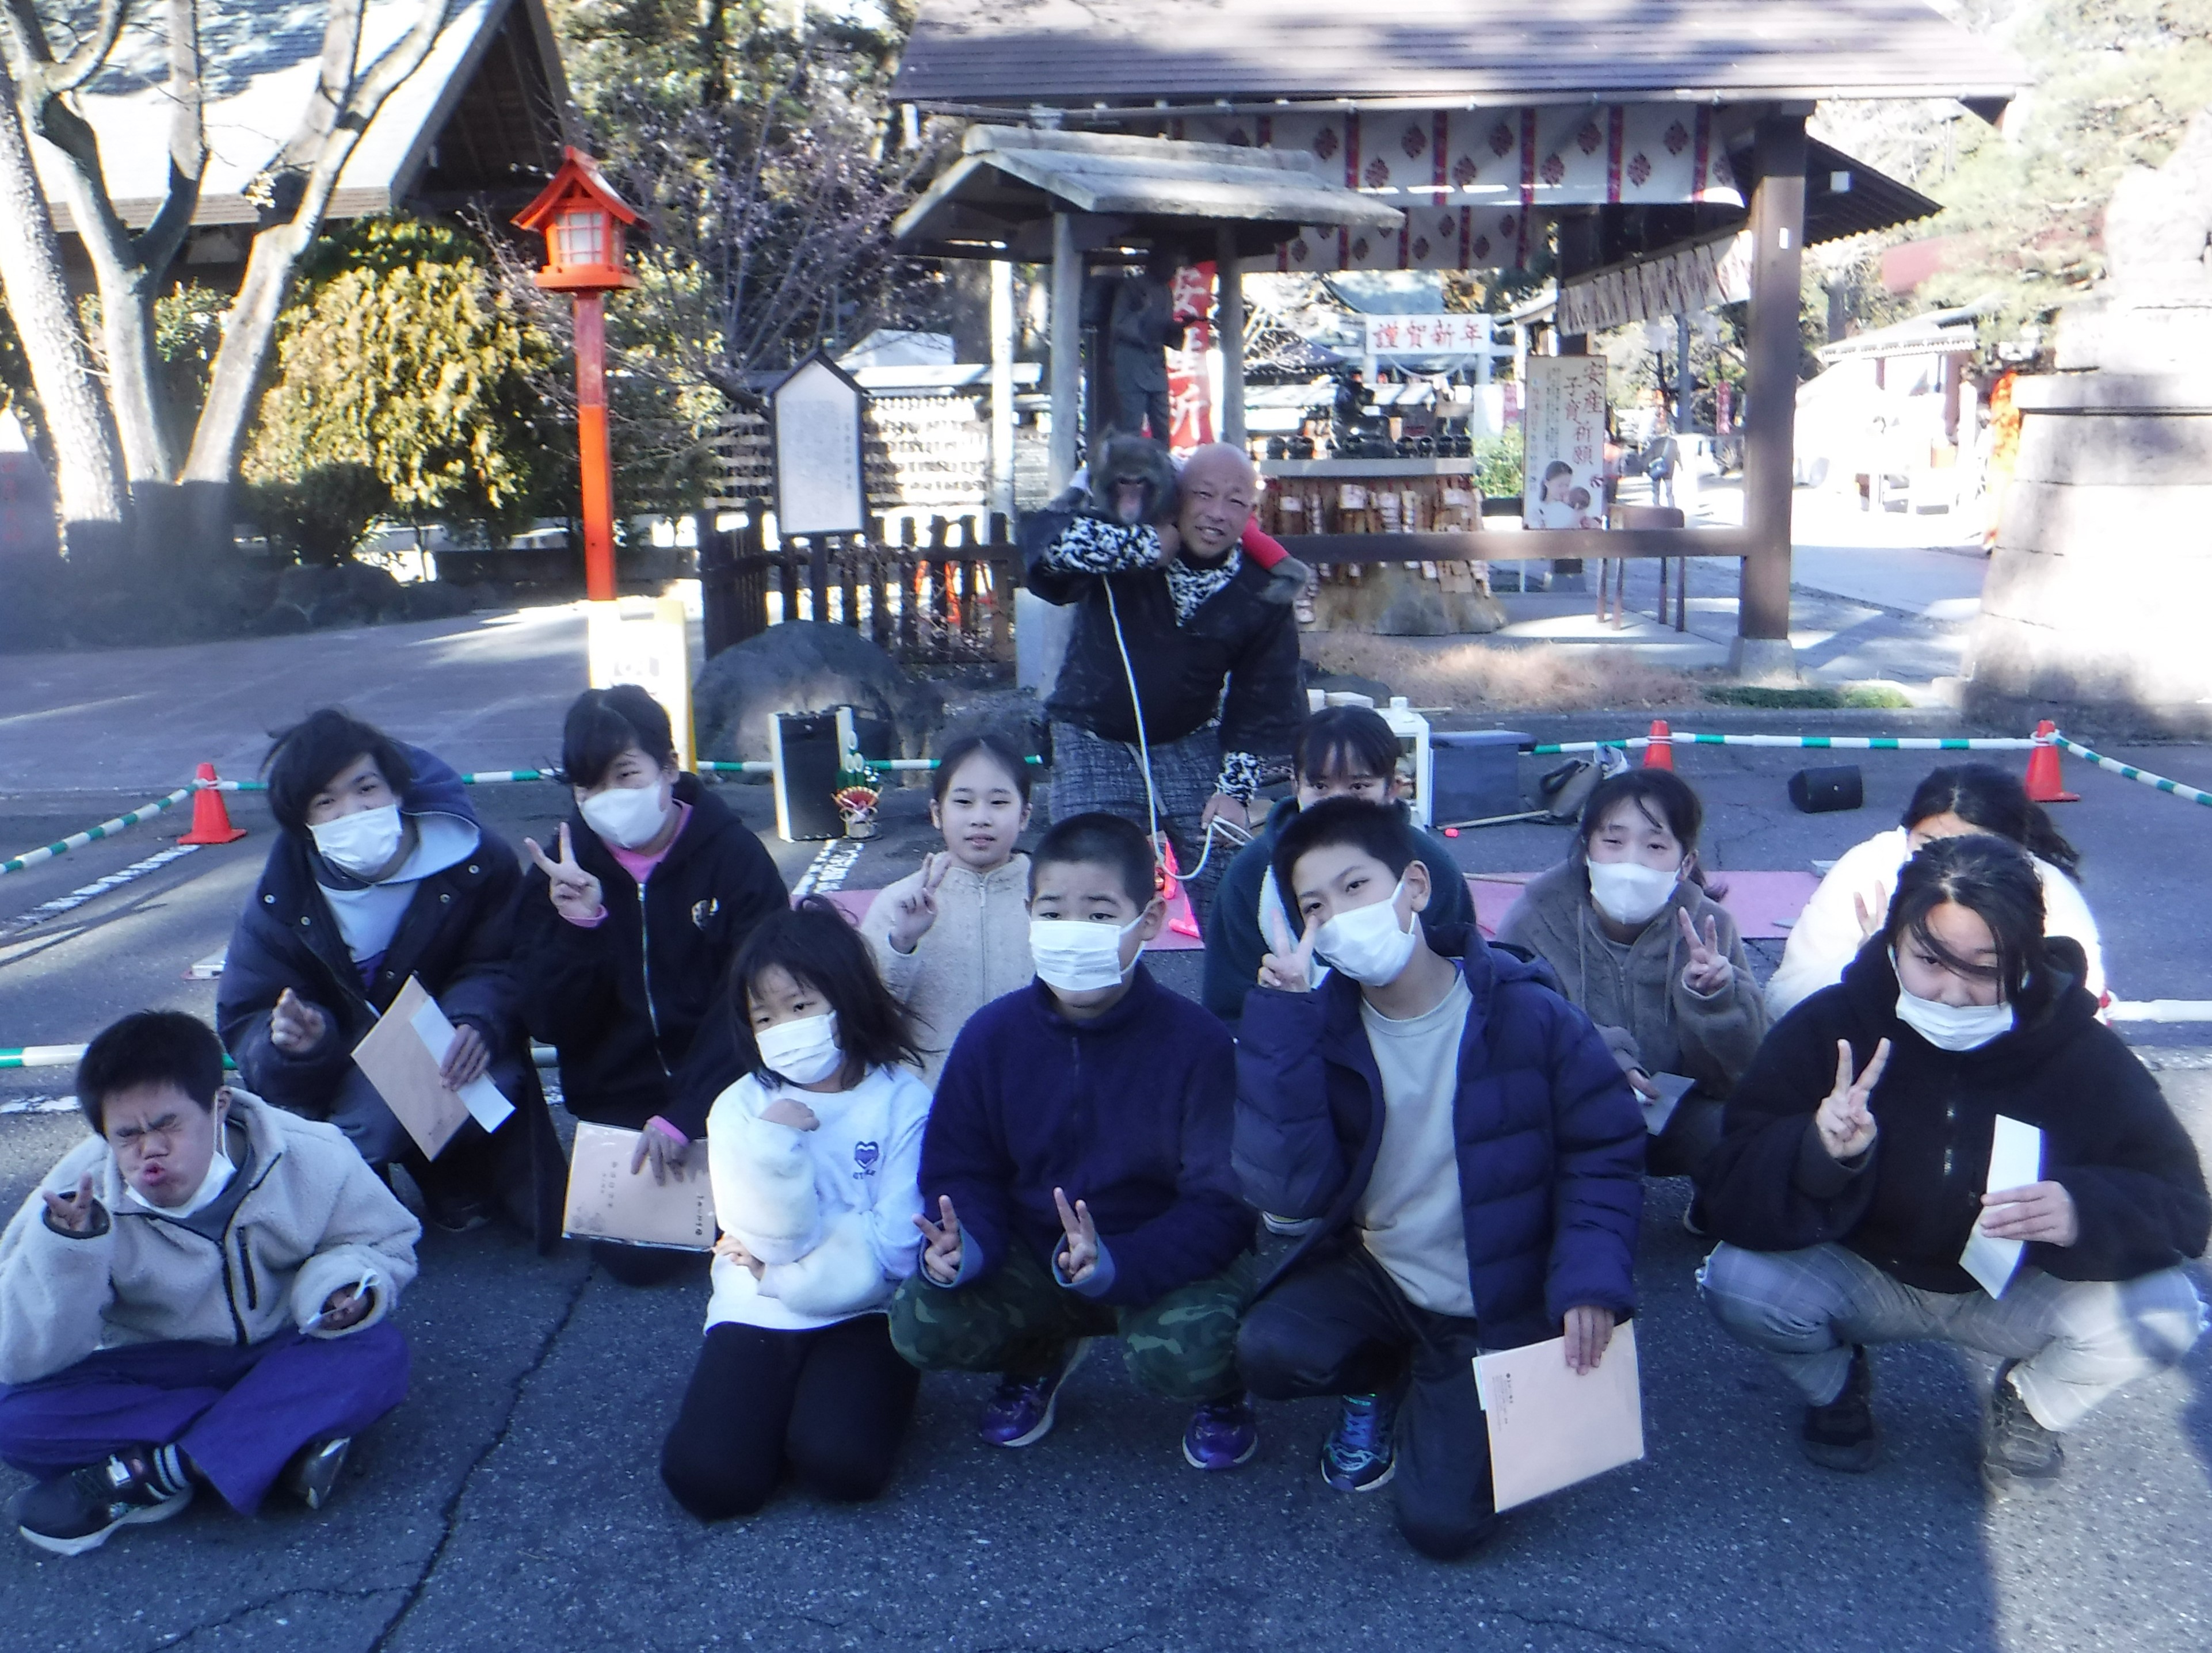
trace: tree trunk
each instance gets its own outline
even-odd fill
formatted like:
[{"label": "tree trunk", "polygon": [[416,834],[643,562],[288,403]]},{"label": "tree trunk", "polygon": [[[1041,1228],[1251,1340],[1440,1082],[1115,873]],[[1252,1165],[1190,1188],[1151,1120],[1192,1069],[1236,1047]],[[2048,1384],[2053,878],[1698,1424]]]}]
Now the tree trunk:
[{"label": "tree trunk", "polygon": [[128,499],[118,432],[85,352],[63,272],[56,237],[30,155],[12,79],[0,69],[0,222],[9,227],[0,237],[0,283],[23,344],[54,447],[65,544],[74,559],[117,551],[123,546]]},{"label": "tree trunk", "polygon": [[182,478],[185,482],[226,483],[235,474],[248,421],[258,404],[263,374],[299,256],[319,227],[319,214],[314,225],[288,224],[264,229],[254,238],[240,291],[228,313]]}]

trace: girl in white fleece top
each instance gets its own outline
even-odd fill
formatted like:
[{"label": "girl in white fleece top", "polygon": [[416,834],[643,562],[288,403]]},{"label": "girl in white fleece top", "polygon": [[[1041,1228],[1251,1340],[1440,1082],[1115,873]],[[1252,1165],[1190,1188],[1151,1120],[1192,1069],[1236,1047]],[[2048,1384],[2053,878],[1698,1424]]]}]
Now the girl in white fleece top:
[{"label": "girl in white fleece top", "polygon": [[911,1414],[919,1375],[891,1347],[884,1310],[897,1284],[915,1270],[919,1159],[930,1093],[902,1064],[916,1054],[909,1017],[879,978],[864,942],[832,903],[817,896],[763,921],[747,939],[731,975],[746,1073],[720,1093],[707,1117],[707,1156],[720,1228],[704,1343],[662,1459],[662,1476],[679,1503],[703,1521],[751,1513],[765,1502],[786,1460],[815,1491],[835,1499],[871,1499],[883,1490]]},{"label": "girl in white fleece top", "polygon": [[932,820],[944,835],[946,850],[927,857],[921,869],[879,891],[860,925],[885,982],[914,1013],[923,1048],[920,1071],[933,1090],[953,1042],[966,1021],[984,1005],[1026,986],[1034,974],[1029,940],[1029,859],[1013,848],[1030,820],[1030,767],[1017,749],[994,735],[979,734],[951,742],[934,772]]},{"label": "girl in white fleece top", "polygon": [[1972,763],[1936,769],[1916,789],[1899,826],[1860,842],[1835,862],[1791,928],[1782,962],[1766,988],[1766,1012],[1775,1022],[1814,993],[1837,983],[1867,939],[1880,930],[1901,867],[1929,841],[1981,832],[2008,839],[2027,849],[2043,889],[2046,937],[2068,937],[2080,945],[2087,964],[2083,984],[2093,997],[2102,999],[2106,984],[2097,925],[2078,888],[2079,853],[2056,829],[2045,811],[2028,799],[2021,780],[1991,765]]}]

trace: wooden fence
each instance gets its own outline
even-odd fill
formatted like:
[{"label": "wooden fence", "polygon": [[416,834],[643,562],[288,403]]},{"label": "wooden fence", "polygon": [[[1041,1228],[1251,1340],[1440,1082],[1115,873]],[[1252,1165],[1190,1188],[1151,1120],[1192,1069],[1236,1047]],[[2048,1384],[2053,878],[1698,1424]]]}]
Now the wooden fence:
[{"label": "wooden fence", "polygon": [[751,501],[745,508],[745,526],[730,532],[702,528],[699,560],[708,656],[787,620],[820,620],[854,627],[904,664],[983,663],[1012,660],[1012,618],[1022,562],[1008,522],[1000,514],[876,518],[867,536],[793,537],[771,548],[764,543],[765,501]]}]

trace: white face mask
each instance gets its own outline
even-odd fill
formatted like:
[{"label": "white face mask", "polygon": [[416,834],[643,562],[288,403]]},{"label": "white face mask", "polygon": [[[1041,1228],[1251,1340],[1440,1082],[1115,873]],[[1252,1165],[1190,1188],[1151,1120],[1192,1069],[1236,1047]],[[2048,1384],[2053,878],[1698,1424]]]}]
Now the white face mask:
[{"label": "white face mask", "polygon": [[1143,921],[1143,915],[1122,927],[1073,920],[1031,919],[1029,936],[1036,973],[1048,986],[1066,993],[1092,992],[1119,985],[1126,971],[1120,957],[1121,939]]},{"label": "white face mask", "polygon": [[1380,988],[1395,980],[1406,969],[1418,944],[1418,918],[1409,915],[1401,929],[1396,909],[1397,896],[1403,891],[1405,879],[1402,873],[1388,899],[1335,915],[1322,925],[1316,939],[1315,952],[1335,970],[1365,985]]},{"label": "white face mask", "polygon": [[391,805],[351,812],[309,827],[318,850],[325,860],[348,872],[364,878],[389,865],[400,844],[403,829],[398,805]]},{"label": "white face mask", "polygon": [[125,1194],[141,1206],[178,1220],[190,1217],[215,1200],[228,1185],[235,1172],[235,1166],[227,1155],[223,1139],[226,1124],[219,1120],[216,1123],[216,1137],[212,1156],[202,1183],[191,1197],[177,1206],[161,1206],[148,1200],[125,1180]]},{"label": "white face mask", "polygon": [[659,779],[644,787],[612,787],[583,799],[578,807],[586,823],[606,842],[634,850],[651,842],[664,828],[671,805],[664,797],[665,782]]},{"label": "white face mask", "polygon": [[828,1012],[756,1030],[755,1040],[765,1067],[793,1085],[810,1085],[826,1079],[837,1071],[844,1058],[837,1036],[835,1012]]},{"label": "white face mask", "polygon": [[1657,870],[1632,862],[1589,862],[1587,866],[1593,902],[1606,917],[1621,925],[1638,925],[1650,921],[1666,905],[1680,882],[1680,869]]},{"label": "white face mask", "polygon": [[[2014,1005],[2002,1001],[1989,1006],[1955,1006],[1919,996],[1903,987],[1901,981],[1895,1011],[1900,1019],[1931,1045],[1946,1051],[1961,1052],[1976,1048],[2013,1030],[2017,1021]],[[1894,969],[1896,962],[1893,949],[1890,957]]]}]

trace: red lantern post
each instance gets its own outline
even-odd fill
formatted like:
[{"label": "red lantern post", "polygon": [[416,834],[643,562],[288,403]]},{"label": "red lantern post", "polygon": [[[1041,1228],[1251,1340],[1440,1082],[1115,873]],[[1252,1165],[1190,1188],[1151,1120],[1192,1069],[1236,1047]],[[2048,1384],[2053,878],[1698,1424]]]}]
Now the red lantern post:
[{"label": "red lantern post", "polygon": [[612,600],[616,594],[611,520],[611,490],[605,381],[605,294],[638,284],[624,268],[624,229],[640,222],[640,215],[615,192],[589,156],[570,146],[558,171],[538,198],[513,222],[526,231],[543,231],[547,240],[547,264],[532,279],[544,289],[569,291],[574,296],[579,409],[579,434],[587,598],[594,601]]}]

